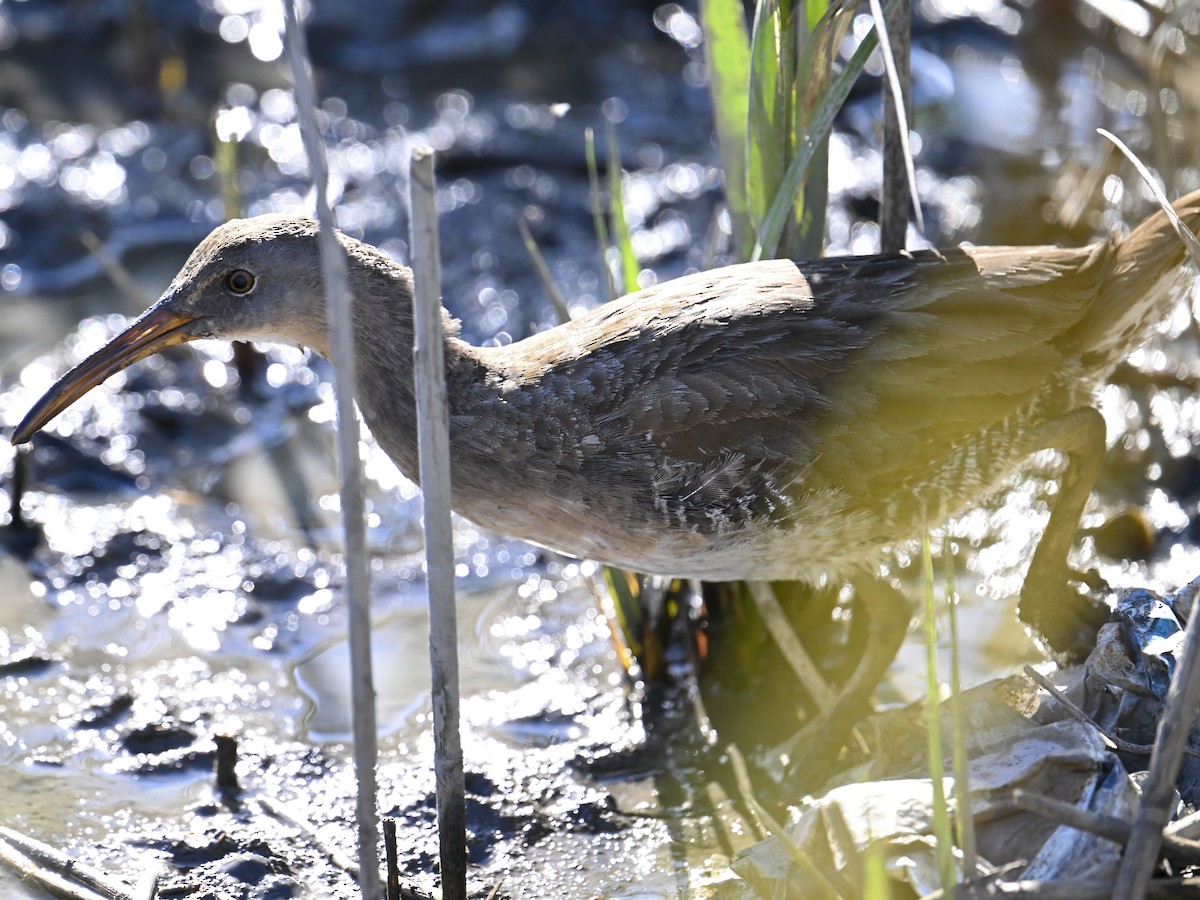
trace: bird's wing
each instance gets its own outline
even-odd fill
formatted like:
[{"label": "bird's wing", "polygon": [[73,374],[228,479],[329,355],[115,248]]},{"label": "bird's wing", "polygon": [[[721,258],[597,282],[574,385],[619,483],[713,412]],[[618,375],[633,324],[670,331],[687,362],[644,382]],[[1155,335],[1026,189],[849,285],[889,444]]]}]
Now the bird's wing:
[{"label": "bird's wing", "polygon": [[804,264],[775,261],[728,267],[676,280],[605,306],[571,325],[524,340],[520,366],[511,366],[514,382],[538,383],[539,390],[514,392],[514,397],[538,397],[536,445],[561,470],[601,467],[599,483],[619,480],[646,502],[687,527],[714,527],[771,512],[799,480],[872,496],[921,483],[944,466],[955,448],[1025,409],[1065,365],[1058,338],[1085,313],[1096,291],[1099,250],[997,249],[822,260]]},{"label": "bird's wing", "polygon": [[[822,470],[837,483],[856,476],[866,493],[924,484],[947,462],[948,454],[992,431],[1011,436],[1020,417],[1033,415],[1035,404],[1046,406],[1036,415],[1053,415],[1055,404],[1071,404],[1062,387],[1081,376],[1068,335],[1094,304],[1111,256],[1108,244],[1076,249],[1042,248],[988,248],[954,251],[935,260],[921,254],[890,305],[888,324],[855,359],[854,369],[827,385],[834,410],[822,429]],[[828,302],[837,303],[836,289]]]},{"label": "bird's wing", "polygon": [[809,456],[811,427],[828,405],[821,386],[833,375],[845,371],[853,354],[866,346],[871,338],[869,324],[839,315],[841,311],[816,304],[806,274],[788,260],[719,269],[704,279],[697,275],[682,290],[685,299],[674,309],[667,309],[638,330],[626,358],[630,361],[627,395],[619,416],[635,434],[644,435],[671,458],[700,460],[739,455],[756,462]]},{"label": "bird's wing", "polygon": [[627,353],[625,411],[629,425],[672,457],[697,460],[737,454],[753,462],[787,459],[803,467],[820,455],[833,454],[845,472],[912,468],[1023,410],[1065,366],[1059,338],[1081,319],[1097,293],[1104,249],[989,248],[947,253],[822,260],[804,264],[778,263],[752,277],[754,267],[732,267],[711,278],[712,288],[688,307],[636,332],[637,352]]}]

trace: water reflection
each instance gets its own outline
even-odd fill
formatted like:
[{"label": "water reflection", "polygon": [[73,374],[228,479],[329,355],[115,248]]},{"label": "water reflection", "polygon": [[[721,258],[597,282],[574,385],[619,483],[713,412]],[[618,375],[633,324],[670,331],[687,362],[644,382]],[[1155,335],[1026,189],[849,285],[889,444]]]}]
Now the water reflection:
[{"label": "water reflection", "polygon": [[271,0],[202,0],[202,5],[221,15],[218,33],[223,40],[232,44],[246,42],[252,55],[261,62],[271,62],[279,58],[283,52],[282,35],[284,28],[283,4]]}]

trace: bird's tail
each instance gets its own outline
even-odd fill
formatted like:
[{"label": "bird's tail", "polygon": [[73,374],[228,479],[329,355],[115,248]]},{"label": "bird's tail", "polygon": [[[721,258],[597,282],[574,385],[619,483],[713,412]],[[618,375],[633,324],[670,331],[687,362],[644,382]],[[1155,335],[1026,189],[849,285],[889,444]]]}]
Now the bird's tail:
[{"label": "bird's tail", "polygon": [[[1186,254],[1186,247],[1164,212],[1160,210],[1149,217],[1133,230],[1118,246],[1113,267],[1113,277],[1118,280],[1130,274],[1136,280],[1140,280],[1139,269],[1143,275],[1163,274],[1179,265]],[[1200,232],[1200,191],[1195,191],[1173,202],[1173,208],[1185,226],[1195,233]]]},{"label": "bird's tail", "polygon": [[[1084,348],[1084,358],[1090,361],[1089,370],[1111,369],[1148,338],[1153,329],[1169,314],[1181,297],[1181,286],[1187,249],[1164,212],[1158,211],[1146,219],[1114,247],[1109,256],[1110,262],[1094,306],[1082,323],[1076,346]],[[1185,226],[1195,233],[1200,231],[1200,190],[1176,200],[1173,207]]]}]

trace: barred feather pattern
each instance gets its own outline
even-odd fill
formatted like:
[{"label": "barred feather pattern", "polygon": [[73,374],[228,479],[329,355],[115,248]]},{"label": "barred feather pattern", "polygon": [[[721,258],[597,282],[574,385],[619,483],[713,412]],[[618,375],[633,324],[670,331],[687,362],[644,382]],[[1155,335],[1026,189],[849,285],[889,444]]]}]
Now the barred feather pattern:
[{"label": "barred feather pattern", "polygon": [[[449,321],[446,348],[454,503],[459,512],[482,525],[574,555],[646,572],[713,579],[844,577],[876,564],[885,545],[914,536],[923,510],[957,512],[995,488],[1046,442],[1047,426],[1094,401],[1094,389],[1172,308],[1185,250],[1161,212],[1120,240],[1080,248],[998,247],[810,261],[767,260],[692,275],[619,299],[569,323],[505,347],[477,348],[462,342]],[[273,215],[224,225],[199,247],[162,300],[194,323],[192,335],[301,343],[329,355],[314,222]],[[378,441],[408,476],[417,477],[411,274],[374,248],[343,236],[354,300],[358,395],[362,414]],[[254,272],[254,292],[232,300],[223,288],[230,270]],[[1188,227],[1200,226],[1200,192],[1175,204]]]}]

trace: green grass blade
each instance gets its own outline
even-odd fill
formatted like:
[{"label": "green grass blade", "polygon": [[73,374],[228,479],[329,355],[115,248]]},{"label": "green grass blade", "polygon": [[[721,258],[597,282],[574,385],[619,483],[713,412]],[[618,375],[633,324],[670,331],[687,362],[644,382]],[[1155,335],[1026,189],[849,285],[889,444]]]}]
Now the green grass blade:
[{"label": "green grass blade", "polygon": [[603,566],[601,570],[601,578],[613,606],[612,613],[615,623],[610,620],[610,627],[614,626],[630,658],[622,658],[622,664],[627,670],[631,661],[640,661],[644,651],[643,639],[646,629],[646,616],[640,600],[637,576],[615,567]]},{"label": "green grass blade", "polygon": [[237,182],[239,148],[237,139],[218,136],[215,143],[214,166],[218,176],[221,196],[224,204],[224,216],[226,220],[242,217],[242,198]]},{"label": "green grass blade", "polygon": [[945,539],[943,550],[951,654],[950,701],[952,768],[954,774],[955,830],[958,845],[961,850],[964,878],[969,879],[975,877],[977,863],[976,840],[970,793],[969,760],[967,749],[967,722],[962,700],[960,645],[957,614],[958,598],[954,588],[953,556],[949,546],[949,541]]},{"label": "green grass blade", "polygon": [[818,24],[828,11],[831,5],[830,0],[807,0],[804,5],[804,14],[807,32],[810,34],[816,31]]},{"label": "green grass blade", "polygon": [[747,194],[751,217],[758,231],[782,180],[786,165],[787,104],[783,95],[784,85],[791,85],[790,68],[786,75],[782,70],[791,52],[784,47],[782,11],[777,0],[758,0],[750,46],[750,61],[748,119],[745,133],[747,166]]},{"label": "green grass blade", "polygon": [[808,130],[790,163],[761,228],[753,259],[771,258],[776,255],[785,224],[793,207],[792,199],[796,194],[813,159],[832,126],[833,120],[870,55],[879,43],[876,32],[873,27],[837,77],[833,80],[823,98],[814,111]]},{"label": "green grass blade", "polygon": [[609,167],[608,171],[610,214],[613,242],[617,250],[621,269],[621,288],[623,294],[635,293],[639,288],[637,279],[639,269],[623,207],[621,164],[620,152],[617,140],[615,124],[609,120],[607,124],[607,142],[609,157]]},{"label": "green grass blade", "polygon": [[886,855],[882,841],[871,841],[865,849],[863,856],[863,879],[862,896],[863,900],[890,900],[892,894],[890,877],[888,872]]},{"label": "green grass blade", "polygon": [[603,197],[595,150],[595,137],[593,129],[589,127],[585,129],[585,154],[589,178],[591,208],[598,253],[608,292],[607,299],[611,300],[617,298],[617,293],[612,272],[607,259],[607,249],[609,245],[609,239],[604,207]]},{"label": "green grass blade", "polygon": [[[796,59],[791,77],[789,93],[789,128],[786,137],[786,158],[790,161],[797,153],[809,131],[814,111],[826,95],[838,51],[853,20],[851,7],[839,3],[831,9],[826,0],[809,0],[802,15],[797,15],[791,32],[796,49]],[[820,255],[824,245],[825,217],[828,201],[828,134],[818,143],[800,189],[793,196],[791,215],[785,225],[778,253],[793,258],[812,258]]]},{"label": "green grass blade", "polygon": [[700,0],[700,22],[704,35],[705,53],[718,150],[723,174],[726,203],[730,218],[735,247],[741,259],[752,249],[754,232],[747,193],[747,143],[746,138],[749,104],[750,46],[742,0]]},{"label": "green grass blade", "polygon": [[922,574],[924,605],[923,615],[926,656],[926,724],[927,728],[929,767],[933,796],[932,820],[936,855],[943,891],[948,892],[956,882],[953,836],[947,799],[945,792],[943,759],[940,720],[940,689],[937,671],[937,626],[932,557],[927,529],[922,537]]},{"label": "green grass blade", "polygon": [[[628,670],[635,661],[645,673],[654,673],[659,662],[647,658],[646,625],[646,611],[642,608],[640,582],[638,575],[615,567],[603,566],[602,581],[611,602],[615,621],[608,619],[623,667]],[[607,121],[607,145],[609,157],[608,179],[610,196],[608,216],[612,223],[613,240],[618,251],[624,288],[620,293],[630,293],[637,290],[637,264],[623,206],[620,156],[614,122]],[[609,300],[615,299],[618,294],[607,252],[610,242],[596,153],[594,131],[588,127],[585,131],[585,153],[589,178],[591,209],[598,251],[607,286]]]}]

